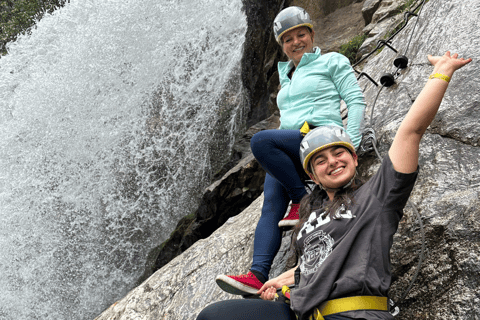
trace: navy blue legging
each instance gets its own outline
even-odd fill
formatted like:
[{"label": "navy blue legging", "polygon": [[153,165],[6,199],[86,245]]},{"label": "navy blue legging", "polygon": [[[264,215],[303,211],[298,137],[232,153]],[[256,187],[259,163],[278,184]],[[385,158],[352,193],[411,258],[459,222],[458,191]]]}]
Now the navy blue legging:
[{"label": "navy blue legging", "polygon": [[265,320],[296,320],[296,316],[286,303],[280,302],[275,302],[256,299],[235,299],[233,300],[229,300],[221,301],[211,304],[201,311],[195,320],[256,320],[260,319]]},{"label": "navy blue legging", "polygon": [[267,280],[271,265],[281,243],[282,232],[278,227],[278,223],[283,217],[286,212],[290,200],[294,203],[299,203],[306,193],[305,188],[300,178],[299,174],[303,169],[300,161],[299,150],[303,137],[299,130],[267,130],[256,133],[251,140],[251,149],[256,159],[267,172],[264,184],[264,201],[261,216],[255,231],[253,260],[251,269],[262,273]]},{"label": "navy blue legging", "polygon": [[[201,311],[195,320],[280,320],[295,320],[297,319],[294,313],[286,303],[252,299],[237,299],[233,300],[229,300],[221,301],[211,304]],[[348,320],[349,318],[337,315],[332,315],[328,316],[324,316],[325,320]]]}]

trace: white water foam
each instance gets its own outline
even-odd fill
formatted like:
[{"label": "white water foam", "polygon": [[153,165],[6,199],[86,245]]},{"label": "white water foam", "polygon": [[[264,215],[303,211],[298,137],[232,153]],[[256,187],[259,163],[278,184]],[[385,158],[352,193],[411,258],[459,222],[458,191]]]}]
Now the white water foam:
[{"label": "white water foam", "polygon": [[149,250],[167,238],[178,220],[193,208],[209,173],[209,143],[212,139],[212,126],[223,112],[229,112],[232,138],[242,115],[241,104],[234,110],[225,109],[225,90],[234,98],[241,94],[239,67],[246,26],[241,0],[168,0],[154,1],[72,0],[65,7],[42,19],[32,33],[9,45],[9,54],[0,59],[0,272],[0,319],[91,319],[129,291],[142,273]]}]

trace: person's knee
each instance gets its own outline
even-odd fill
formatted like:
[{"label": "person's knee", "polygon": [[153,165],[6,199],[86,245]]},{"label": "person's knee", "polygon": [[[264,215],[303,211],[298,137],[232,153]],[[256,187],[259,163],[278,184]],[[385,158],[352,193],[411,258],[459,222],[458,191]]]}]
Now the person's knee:
[{"label": "person's knee", "polygon": [[197,316],[196,320],[224,320],[229,318],[232,319],[239,319],[239,314],[241,315],[247,304],[248,306],[249,301],[244,299],[235,299],[231,300],[218,301],[213,303],[204,308]]},{"label": "person's knee", "polygon": [[220,320],[217,313],[219,313],[217,311],[218,307],[216,305],[219,303],[215,303],[213,304],[208,306],[201,311],[197,316],[196,320]]},{"label": "person's knee", "polygon": [[212,320],[209,315],[209,311],[205,309],[201,311],[197,316],[196,320]]},{"label": "person's knee", "polygon": [[265,147],[269,144],[270,140],[269,136],[270,136],[269,130],[265,130],[257,133],[251,138],[250,143],[250,145],[253,155],[261,153],[265,150]]}]

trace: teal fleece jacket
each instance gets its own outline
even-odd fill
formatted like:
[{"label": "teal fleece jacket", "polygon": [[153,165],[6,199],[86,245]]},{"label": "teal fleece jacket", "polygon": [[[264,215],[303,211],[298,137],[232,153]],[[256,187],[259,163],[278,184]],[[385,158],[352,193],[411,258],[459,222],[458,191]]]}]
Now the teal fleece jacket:
[{"label": "teal fleece jacket", "polygon": [[356,148],[360,144],[362,136],[365,102],[363,94],[358,84],[349,60],[345,56],[334,52],[321,55],[319,47],[315,47],[313,53],[305,53],[290,79],[288,74],[294,66],[292,61],[278,63],[278,67],[281,89],[277,96],[277,104],[280,110],[280,118],[281,124],[279,129],[300,129],[305,121],[314,126],[331,125],[343,126],[340,110],[340,101],[344,100],[348,109],[348,122],[346,130]]}]

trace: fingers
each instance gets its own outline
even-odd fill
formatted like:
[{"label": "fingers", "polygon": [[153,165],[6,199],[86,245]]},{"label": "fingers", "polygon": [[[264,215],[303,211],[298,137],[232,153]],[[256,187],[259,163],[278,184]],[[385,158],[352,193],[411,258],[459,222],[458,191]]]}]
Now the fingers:
[{"label": "fingers", "polygon": [[263,292],[268,288],[271,286],[267,284],[269,283],[265,283],[257,292],[257,294],[259,294]]},{"label": "fingers", "polygon": [[471,57],[467,59],[460,57],[460,59],[458,53],[454,53],[449,59],[449,62],[454,66],[455,70],[461,68],[472,61]]},{"label": "fingers", "polygon": [[269,280],[263,284],[263,285],[257,292],[257,294],[259,294],[264,291],[268,288],[272,286],[273,284],[273,279],[271,279]]},{"label": "fingers", "polygon": [[442,56],[436,56],[428,55],[428,60],[432,65],[436,66],[438,65],[447,66],[448,69],[452,69],[454,71],[458,69],[471,62],[473,60],[470,58],[466,59],[461,57],[460,58],[458,53],[451,54],[451,53],[452,52],[448,51]]},{"label": "fingers", "polygon": [[260,294],[264,292],[268,287],[265,283],[257,292],[257,294]]},{"label": "fingers", "polygon": [[263,285],[257,292],[257,294],[260,294],[269,288],[274,287],[276,287],[269,281],[267,281],[267,282],[263,284]]},{"label": "fingers", "polygon": [[275,297],[276,292],[276,288],[272,286],[272,287],[267,288],[266,290],[261,293],[260,297],[264,300],[273,300]]},{"label": "fingers", "polygon": [[271,287],[274,288],[276,288],[278,285],[277,281],[275,279],[271,279],[269,280],[263,284],[263,285],[257,292],[257,294],[260,294],[266,290]]}]

